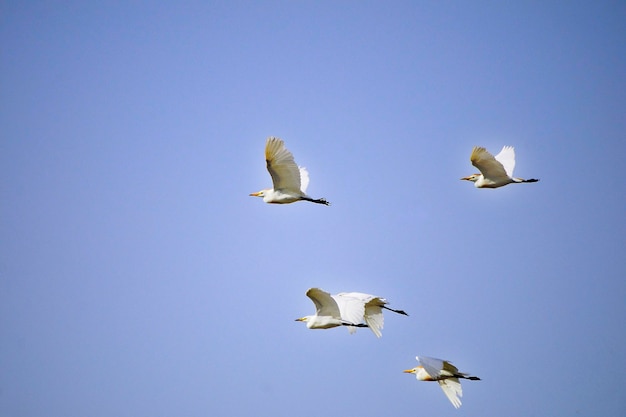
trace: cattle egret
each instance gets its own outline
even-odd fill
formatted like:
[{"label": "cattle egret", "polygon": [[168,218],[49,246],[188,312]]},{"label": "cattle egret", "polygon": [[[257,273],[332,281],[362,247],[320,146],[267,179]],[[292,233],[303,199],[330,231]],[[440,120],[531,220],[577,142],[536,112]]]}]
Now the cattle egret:
[{"label": "cattle egret", "polygon": [[286,204],[302,200],[327,205],[331,204],[324,199],[313,199],[305,193],[308,186],[309,178],[307,170],[303,167],[298,167],[291,152],[285,148],[283,140],[276,137],[268,137],[266,142],[265,153],[267,168],[272,178],[273,185],[273,189],[266,189],[250,194],[250,196],[262,197],[265,203]]},{"label": "cattle egret", "polygon": [[341,326],[348,326],[365,327],[368,325],[350,322],[345,320],[341,317],[341,313],[335,297],[331,296],[329,293],[317,288],[311,288],[307,290],[306,295],[314,302],[316,309],[316,314],[302,317],[295,320],[306,322],[307,328],[312,329],[326,329]]},{"label": "cattle egret", "polygon": [[515,167],[515,155],[514,148],[510,146],[504,146],[500,153],[495,157],[483,147],[474,147],[470,159],[472,164],[481,172],[460,179],[474,182],[476,188],[496,188],[513,183],[528,183],[540,181],[537,179],[525,179],[513,177],[513,171]]},{"label": "cattle egret", "polygon": [[341,325],[348,326],[349,333],[354,333],[357,327],[369,327],[377,337],[382,337],[381,331],[383,327],[383,318],[382,309],[386,309],[400,314],[407,315],[404,311],[392,309],[386,306],[387,301],[383,298],[367,294],[354,292],[350,293],[341,293],[332,295],[318,288],[312,288],[307,291],[306,295],[313,301],[316,307],[316,315],[303,317],[295,320],[306,322],[308,328],[312,329],[336,327]]},{"label": "cattle egret", "polygon": [[437,381],[442,389],[444,393],[456,409],[461,406],[462,388],[458,378],[473,380],[481,380],[478,377],[459,372],[457,368],[448,361],[439,359],[421,356],[416,357],[420,365],[414,368],[402,371],[415,374],[417,380],[426,381]]}]

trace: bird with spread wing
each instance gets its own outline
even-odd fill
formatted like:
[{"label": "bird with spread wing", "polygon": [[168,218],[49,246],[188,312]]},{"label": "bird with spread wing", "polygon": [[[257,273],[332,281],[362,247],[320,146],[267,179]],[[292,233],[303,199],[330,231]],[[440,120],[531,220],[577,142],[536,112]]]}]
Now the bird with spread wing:
[{"label": "bird with spread wing", "polygon": [[309,178],[308,171],[303,167],[298,167],[291,152],[284,145],[284,141],[276,137],[269,137],[266,142],[265,153],[267,168],[272,178],[273,185],[273,189],[266,189],[250,194],[250,196],[262,197],[265,203],[284,204],[291,203],[302,200],[325,205],[331,204],[323,198],[317,199],[312,198],[305,193],[309,183]]},{"label": "bird with spread wing", "polygon": [[460,179],[474,182],[476,188],[498,188],[513,183],[530,183],[540,181],[537,179],[525,179],[513,177],[513,171],[515,167],[515,152],[513,147],[509,146],[504,146],[500,153],[494,156],[482,147],[474,147],[470,159],[471,163],[481,172]]},{"label": "bird with spread wing", "polygon": [[379,339],[382,335],[381,331],[384,323],[382,310],[384,309],[404,315],[409,315],[401,310],[392,309],[386,306],[387,300],[383,298],[358,292],[331,294],[318,288],[310,288],[306,294],[316,306],[316,315],[306,316],[295,320],[306,322],[309,329],[323,329],[341,326],[348,326],[349,333],[354,333],[357,327],[368,327]]},{"label": "bird with spread wing", "polygon": [[462,388],[459,379],[480,380],[480,378],[464,373],[459,372],[457,368],[448,361],[424,356],[415,356],[420,365],[414,368],[402,371],[406,373],[411,373],[415,375],[417,380],[424,381],[437,381],[445,394],[455,408],[461,407]]}]

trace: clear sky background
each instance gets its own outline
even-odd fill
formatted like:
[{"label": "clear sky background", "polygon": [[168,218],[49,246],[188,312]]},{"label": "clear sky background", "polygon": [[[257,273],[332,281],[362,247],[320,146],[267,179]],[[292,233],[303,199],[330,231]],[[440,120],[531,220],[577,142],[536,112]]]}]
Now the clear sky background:
[{"label": "clear sky background", "polygon": [[[622,381],[626,365],[626,188],[623,169],[626,152],[626,4],[622,1],[469,1],[89,2],[3,1],[0,7],[0,416],[84,417],[189,416],[625,416],[626,390]],[[315,312],[305,293],[310,286],[333,292],[358,291],[382,296],[411,316],[387,314],[381,340],[365,328],[350,336],[345,329],[310,330],[293,319]],[[272,185],[264,161],[265,138],[279,135],[312,177],[308,194],[329,199],[331,207],[302,202],[285,206],[269,205],[247,194]],[[468,159],[475,144],[497,153],[505,145],[516,146],[516,175],[542,181],[482,191],[458,179],[475,172]],[[417,354],[447,359],[484,380],[464,382],[463,406],[456,411],[435,383],[419,382],[401,371],[415,366]]]}]

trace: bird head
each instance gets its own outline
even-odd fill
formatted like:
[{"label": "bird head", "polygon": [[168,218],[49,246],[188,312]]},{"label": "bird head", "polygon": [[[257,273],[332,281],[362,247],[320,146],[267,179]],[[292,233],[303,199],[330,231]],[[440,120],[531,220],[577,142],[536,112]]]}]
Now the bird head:
[{"label": "bird head", "polygon": [[312,316],[305,316],[294,320],[296,321],[305,322],[308,329],[309,327],[309,329],[315,324],[314,320],[310,320],[312,319]]},{"label": "bird head", "polygon": [[418,367],[402,371],[405,373],[409,373],[414,374],[417,379],[423,381],[432,381],[434,380],[424,369],[422,365],[416,366]]},{"label": "bird head", "polygon": [[249,196],[264,197],[265,195],[266,190],[263,190],[249,194]]},{"label": "bird head", "polygon": [[479,178],[481,174],[472,174],[472,175],[465,177],[464,177],[459,180],[465,180],[473,182],[476,182]]}]

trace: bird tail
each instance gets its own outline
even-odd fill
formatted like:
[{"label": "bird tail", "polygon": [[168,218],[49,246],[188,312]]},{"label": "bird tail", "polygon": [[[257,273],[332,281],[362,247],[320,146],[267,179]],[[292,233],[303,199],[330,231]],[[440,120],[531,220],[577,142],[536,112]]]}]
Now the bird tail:
[{"label": "bird tail", "polygon": [[386,306],[382,306],[382,308],[383,308],[390,311],[400,314],[408,316],[408,315],[405,311],[401,310],[397,310],[390,308]]}]

